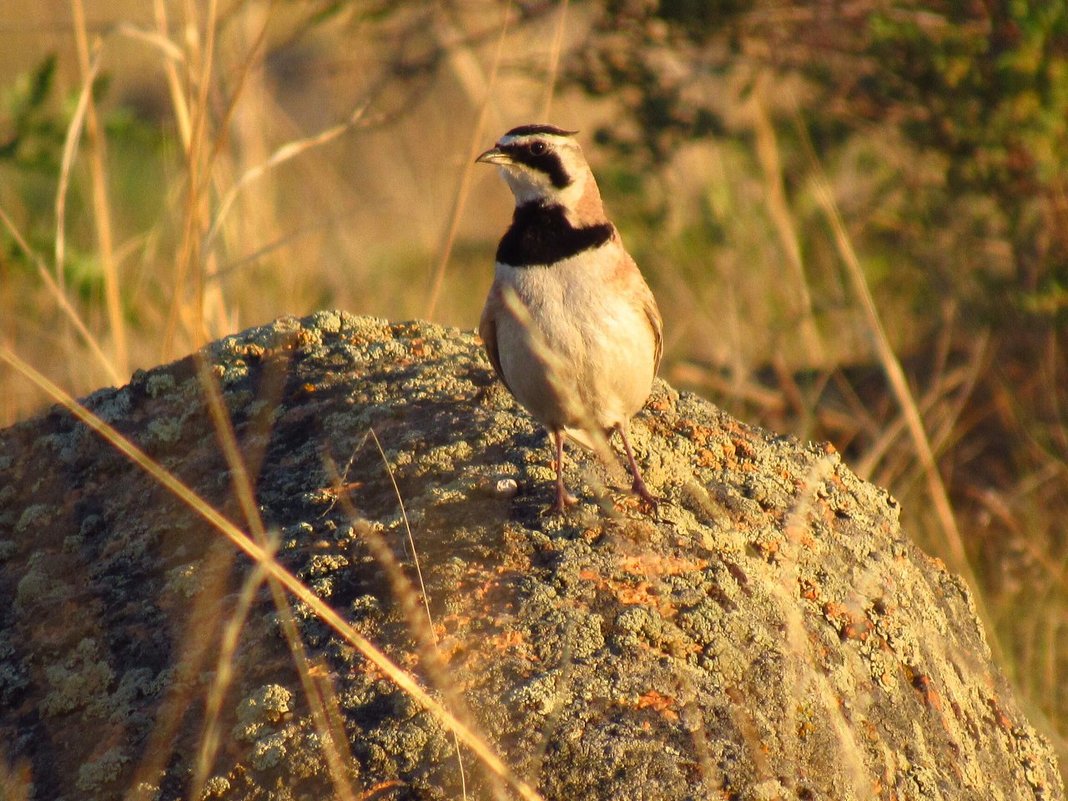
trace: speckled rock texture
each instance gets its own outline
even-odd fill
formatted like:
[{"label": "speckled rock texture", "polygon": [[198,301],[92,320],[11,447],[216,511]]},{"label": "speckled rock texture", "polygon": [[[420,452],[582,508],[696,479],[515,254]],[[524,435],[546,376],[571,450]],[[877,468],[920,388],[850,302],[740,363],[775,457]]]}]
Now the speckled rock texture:
[{"label": "speckled rock texture", "polygon": [[[627,494],[624,470],[580,451],[567,460],[569,483],[581,502],[567,518],[545,517],[552,475],[546,436],[498,385],[474,335],[421,323],[393,323],[329,312],[277,322],[219,341],[203,351],[219,384],[267,526],[277,534],[277,558],[436,695],[461,697],[474,723],[510,767],[549,800],[752,799],[1047,799],[1065,797],[1051,750],[1027,723],[989,652],[965,585],[906,539],[893,498],[856,477],[829,446],[807,445],[743,425],[701,399],[660,384],[632,428],[648,484],[666,500],[652,518]],[[226,687],[216,717],[219,740],[199,797],[225,799],[321,799],[335,796],[323,744],[269,591],[230,542],[67,412],[58,409],[0,433],[0,755],[12,770],[6,787],[27,790],[32,799],[189,798],[212,688]],[[293,604],[313,687],[335,701],[335,721],[349,744],[345,775],[358,799],[460,799],[460,773],[451,733],[302,605]],[[136,376],[127,387],[96,392],[83,402],[236,522],[244,519],[192,357]],[[436,657],[429,657],[423,602],[401,586],[416,575],[398,495],[403,500],[432,615]],[[464,748],[467,798],[510,797]]]}]

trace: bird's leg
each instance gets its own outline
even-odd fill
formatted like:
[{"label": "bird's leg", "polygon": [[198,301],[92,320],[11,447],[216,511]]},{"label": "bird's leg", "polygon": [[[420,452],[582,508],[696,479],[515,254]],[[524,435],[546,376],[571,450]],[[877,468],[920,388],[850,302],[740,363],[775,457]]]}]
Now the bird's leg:
[{"label": "bird's leg", "polygon": [[616,426],[622,439],[630,470],[633,477],[632,491],[655,510],[658,505],[658,500],[649,490],[643,479],[628,438],[626,421]]},{"label": "bird's leg", "polygon": [[565,513],[568,507],[577,503],[577,499],[568,492],[565,486],[563,478],[563,447],[566,435],[562,430],[551,432],[554,441],[556,477],[556,494],[554,503],[548,512],[555,514]]}]

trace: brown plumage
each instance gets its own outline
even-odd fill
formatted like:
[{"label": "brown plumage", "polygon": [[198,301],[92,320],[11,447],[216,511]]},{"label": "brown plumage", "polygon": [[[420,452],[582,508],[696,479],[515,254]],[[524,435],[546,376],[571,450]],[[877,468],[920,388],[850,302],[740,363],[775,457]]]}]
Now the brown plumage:
[{"label": "brown plumage", "polygon": [[634,458],[628,435],[629,420],[645,404],[662,354],[662,323],[655,299],[611,222],[607,219],[595,180],[572,132],[544,125],[530,125],[510,130],[495,146],[478,157],[478,161],[497,165],[516,198],[515,216],[498,249],[494,278],[478,328],[495,371],[512,394],[553,435],[557,477],[554,510],[563,511],[576,500],[566,491],[562,471],[563,444],[567,436],[592,447],[596,430],[608,437],[619,431],[633,478],[632,490],[650,505],[656,506]]}]

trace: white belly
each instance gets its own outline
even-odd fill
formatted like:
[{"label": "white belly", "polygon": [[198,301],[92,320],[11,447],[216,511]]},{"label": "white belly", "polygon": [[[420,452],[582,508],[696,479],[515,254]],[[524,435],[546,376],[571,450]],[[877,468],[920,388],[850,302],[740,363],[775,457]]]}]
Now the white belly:
[{"label": "white belly", "polygon": [[648,396],[654,375],[655,343],[652,329],[640,302],[606,290],[606,281],[613,273],[619,257],[615,242],[556,265],[514,268],[498,263],[495,276],[502,289],[510,288],[527,312],[540,335],[532,335],[516,317],[506,312],[497,319],[497,343],[502,372],[516,399],[550,430],[566,428],[586,430],[595,425],[603,430],[611,429],[639,411]]}]

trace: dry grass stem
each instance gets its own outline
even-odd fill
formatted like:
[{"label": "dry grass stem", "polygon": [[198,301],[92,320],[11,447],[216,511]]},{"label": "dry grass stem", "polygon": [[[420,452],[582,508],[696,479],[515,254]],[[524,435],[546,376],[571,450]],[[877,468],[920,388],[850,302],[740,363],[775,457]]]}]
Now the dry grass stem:
[{"label": "dry grass stem", "polygon": [[786,256],[786,261],[793,275],[793,288],[797,294],[799,332],[813,362],[820,363],[824,357],[824,347],[815,322],[812,299],[805,270],[799,235],[787,200],[783,179],[783,172],[776,132],[764,106],[763,98],[770,92],[771,76],[765,73],[760,76],[748,106],[755,136],[755,150],[763,170],[767,210]]},{"label": "dry grass stem", "polygon": [[551,120],[552,103],[554,98],[565,31],[567,25],[570,0],[563,0],[557,13],[557,21],[549,54],[549,64],[545,84],[545,96],[542,104],[542,114],[541,119],[547,122]]},{"label": "dry grass stem", "polygon": [[504,8],[499,32],[489,75],[482,92],[482,100],[477,118],[472,130],[458,187],[454,194],[447,225],[438,248],[438,257],[433,273],[425,313],[427,319],[434,320],[443,287],[446,270],[451,255],[470,189],[474,168],[474,161],[480,151],[487,114],[497,81],[498,71],[507,34],[512,3],[508,0]]},{"label": "dry grass stem", "polygon": [[[888,339],[861,265],[837,208],[833,190],[823,173],[822,168],[809,142],[810,154],[814,172],[814,190],[816,199],[832,230],[837,248],[856,298],[859,302],[880,363],[885,373],[891,390],[903,413],[910,436],[926,475],[929,490],[943,532],[944,544],[955,569],[967,575],[975,583],[959,529],[926,432],[922,418],[899,361]],[[798,123],[799,130],[807,137],[803,124]]]},{"label": "dry grass stem", "polygon": [[[94,221],[96,225],[98,253],[102,267],[107,315],[114,346],[116,370],[123,375],[129,374],[129,361],[124,317],[122,312],[118,268],[114,255],[111,213],[107,187],[106,144],[90,87],[85,113],[86,135],[89,153]],[[92,65],[85,14],[82,0],[71,0],[76,48],[83,81],[91,86]]]},{"label": "dry grass stem", "polygon": [[4,801],[30,801],[33,788],[32,776],[30,765],[24,761],[10,765],[0,756],[0,798]]},{"label": "dry grass stem", "polygon": [[[335,725],[338,718],[336,694],[328,677],[319,675],[308,657],[287,596],[278,580],[268,574],[267,579],[287,643],[295,663],[315,726],[322,736],[322,748],[337,796],[344,801],[356,801],[347,767],[352,759],[344,729]],[[238,445],[235,432],[216,380],[207,361],[199,353],[197,359],[199,379],[206,395],[214,427],[233,480],[233,489],[256,543],[273,558],[273,549],[268,539],[245,460]],[[201,786],[195,786],[191,798],[197,798]]]},{"label": "dry grass stem", "polygon": [[274,168],[314,148],[319,147],[336,139],[356,127],[363,117],[369,106],[370,101],[365,101],[358,105],[346,121],[331,127],[315,135],[286,143],[273,152],[266,161],[244,172],[223,196],[203,244],[205,251],[212,247],[222,224],[239,195],[250,185]]},{"label": "dry grass stem", "polygon": [[[391,482],[401,513],[409,545],[411,549],[411,559],[416,572],[421,597],[426,616],[427,631],[433,646],[433,655],[438,656],[437,648],[438,644],[436,635],[428,596],[418,554],[409,520],[399,488],[394,473],[379,439],[372,427],[369,431],[374,441]],[[460,779],[462,799],[467,799],[466,777],[458,738],[455,732],[452,732]],[[442,683],[448,686],[447,682]]]},{"label": "dry grass stem", "polygon": [[[219,749],[221,727],[220,722],[223,703],[234,676],[234,659],[242,630],[250,612],[260,586],[266,578],[266,572],[257,564],[246,576],[233,611],[223,628],[213,679],[205,700],[204,723],[188,799],[200,799]],[[278,543],[273,541],[268,544],[269,552],[273,555]]]},{"label": "dry grass stem", "polygon": [[[437,689],[445,696],[450,712],[470,725],[471,717],[462,698],[455,690],[441,655],[417,550],[405,507],[394,473],[379,439],[372,428],[358,445],[349,461],[349,467],[355,458],[355,454],[369,437],[373,439],[397,499],[407,538],[404,549],[411,548],[411,557],[419,586],[419,593],[415,591],[392,551],[377,531],[361,523],[361,519],[348,497],[344,481],[332,460],[326,459],[327,470],[332,480],[334,497],[354,526],[358,527],[361,540],[384,570],[394,597],[399,604],[410,631],[419,648],[420,655],[428,677]],[[456,755],[462,798],[467,799],[466,778],[458,736],[454,730],[452,734]],[[417,611],[421,604],[423,613]]]},{"label": "dry grass stem", "polygon": [[85,76],[76,106],[66,133],[60,166],[55,203],[56,230],[54,254],[55,279],[60,289],[66,291],[65,272],[66,204],[72,166],[76,155],[87,111],[90,105],[93,88],[99,69],[102,50],[100,43],[96,42],[93,49],[92,57],[88,72]]},{"label": "dry grass stem", "polygon": [[104,353],[97,340],[89,330],[78,311],[70,302],[64,290],[60,287],[40,256],[34,252],[4,210],[0,207],[0,220],[26,256],[35,263],[38,274],[59,307],[78,332],[83,341],[103,368],[111,381],[116,385],[122,382],[122,378],[111,359]]},{"label": "dry grass stem", "polygon": [[165,0],[153,0],[153,11],[157,28],[158,44],[168,55],[163,64],[172,110],[176,122],[183,151],[188,152],[191,143],[192,131],[191,114],[177,66],[181,65],[188,75],[189,65],[186,53],[171,41]]}]

